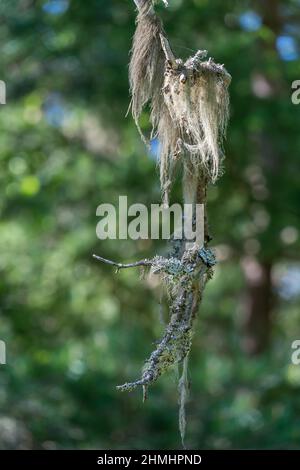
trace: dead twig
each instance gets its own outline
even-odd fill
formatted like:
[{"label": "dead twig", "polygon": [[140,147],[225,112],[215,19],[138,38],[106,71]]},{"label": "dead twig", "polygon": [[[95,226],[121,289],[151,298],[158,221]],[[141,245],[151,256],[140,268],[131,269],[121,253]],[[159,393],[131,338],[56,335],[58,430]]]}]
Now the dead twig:
[{"label": "dead twig", "polygon": [[144,266],[144,267],[148,266],[152,266],[152,262],[151,261],[146,259],[131,263],[127,263],[127,264],[115,262],[111,260],[102,257],[95,254],[93,254],[93,258],[94,258],[101,262],[112,266],[117,267],[118,271],[120,269],[132,268],[135,267]]}]

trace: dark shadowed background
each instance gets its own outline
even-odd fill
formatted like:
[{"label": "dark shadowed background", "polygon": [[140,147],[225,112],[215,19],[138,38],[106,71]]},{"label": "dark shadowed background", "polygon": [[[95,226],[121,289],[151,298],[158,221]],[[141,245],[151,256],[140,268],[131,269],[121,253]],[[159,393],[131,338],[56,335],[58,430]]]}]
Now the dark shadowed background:
[{"label": "dark shadowed background", "polygon": [[[128,195],[129,202],[157,203],[161,202],[154,144],[150,154],[142,143],[130,117],[124,118],[129,104],[127,71],[135,14],[132,0],[2,0],[0,6],[1,79],[7,84],[7,104],[0,107],[1,214],[0,225],[0,339],[7,343],[7,365],[0,365],[0,448],[38,449],[133,448],[160,449],[179,448],[176,374],[172,371],[150,389],[149,400],[143,405],[140,390],[127,394],[117,392],[114,386],[138,377],[144,360],[162,332],[160,312],[165,309],[155,279],[141,279],[137,269],[123,271],[116,275],[113,269],[91,259],[94,252],[115,260],[129,262],[163,252],[165,242],[137,241],[101,241],[96,238],[96,208],[102,202],[117,203],[119,195]],[[225,174],[209,192],[210,227],[219,261],[213,280],[208,284],[196,329],[190,365],[191,392],[188,407],[188,448],[300,448],[300,367],[291,363],[291,343],[300,337],[299,310],[300,288],[299,221],[300,217],[299,138],[300,106],[291,103],[291,83],[300,78],[300,1],[170,0],[170,9],[159,8],[176,55],[186,58],[198,49],[207,49],[215,60],[226,65],[233,78],[231,86],[231,117],[226,146]],[[181,199],[179,184],[173,190],[173,202]],[[146,112],[140,124],[147,133],[148,117]]]}]

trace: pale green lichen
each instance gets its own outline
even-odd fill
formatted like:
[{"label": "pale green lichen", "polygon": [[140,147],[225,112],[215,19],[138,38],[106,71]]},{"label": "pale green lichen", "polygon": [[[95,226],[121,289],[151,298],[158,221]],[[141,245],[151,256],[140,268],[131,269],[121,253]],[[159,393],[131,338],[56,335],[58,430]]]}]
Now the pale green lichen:
[{"label": "pale green lichen", "polygon": [[[207,51],[198,51],[194,56],[184,60],[175,58],[164,32],[162,24],[153,9],[158,0],[134,0],[139,10],[129,69],[132,115],[140,132],[139,117],[146,104],[150,104],[152,130],[151,137],[157,137],[160,144],[160,178],[164,202],[168,204],[169,194],[176,163],[180,160],[184,171],[183,186],[184,202],[206,204],[206,191],[208,184],[215,181],[221,172],[221,164],[224,157],[222,147],[229,114],[229,101],[228,88],[231,78],[223,66],[214,62],[211,58],[207,59]],[[171,257],[156,256],[145,264],[150,265],[152,274],[160,276],[169,296],[169,321],[157,346],[145,363],[140,379],[117,387],[120,391],[130,391],[139,386],[143,387],[143,398],[147,397],[147,387],[172,366],[182,364],[182,373],[179,383],[180,406],[179,411],[179,425],[182,441],[184,440],[186,424],[185,409],[188,388],[187,367],[197,313],[206,283],[211,279],[216,261],[213,251],[206,246],[210,240],[207,219],[205,214],[204,228],[205,244],[202,248],[187,249],[185,240],[178,241],[172,240],[173,250]],[[167,5],[167,0],[161,0]]]},{"label": "pale green lichen", "polygon": [[186,421],[186,405],[188,397],[189,382],[188,379],[188,365],[189,355],[187,354],[183,361],[182,368],[182,373],[178,383],[179,401],[179,428],[183,447],[185,448]]},{"label": "pale green lichen", "polygon": [[[203,249],[186,252],[182,260],[171,258],[155,257],[152,261],[152,272],[162,275],[162,279],[169,291],[171,301],[169,322],[161,339],[156,349],[152,352],[143,369],[142,376],[139,380],[118,387],[121,391],[131,390],[140,385],[147,386],[152,383],[172,366],[183,361],[189,352],[191,347],[195,316],[193,308],[194,297],[192,288],[203,289],[207,281],[211,276],[211,266],[207,264],[207,259],[212,260],[212,251]],[[205,262],[202,260],[205,254]]]}]

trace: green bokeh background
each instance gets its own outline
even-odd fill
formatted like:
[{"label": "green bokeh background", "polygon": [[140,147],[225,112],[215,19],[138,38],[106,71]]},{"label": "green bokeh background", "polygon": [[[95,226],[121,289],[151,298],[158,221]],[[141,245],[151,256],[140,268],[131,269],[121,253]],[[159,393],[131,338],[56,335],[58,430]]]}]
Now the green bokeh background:
[{"label": "green bokeh background", "polygon": [[[124,262],[163,253],[165,242],[108,240],[96,239],[96,208],[102,202],[117,203],[119,195],[128,195],[129,202],[160,203],[157,163],[141,142],[130,117],[124,118],[129,104],[127,69],[135,15],[132,0],[49,0],[2,0],[0,7],[1,78],[7,85],[7,104],[0,107],[1,218],[0,223],[0,339],[7,343],[7,365],[0,365],[0,449],[30,449],[169,449],[181,447],[178,430],[176,373],[172,371],[151,388],[148,402],[142,403],[140,390],[122,395],[114,386],[138,377],[144,360],[163,331],[160,314],[167,309],[155,280],[140,279],[138,270],[126,270],[116,275],[114,270],[91,259],[93,253]],[[233,78],[231,86],[231,119],[226,144],[225,174],[209,192],[210,227],[219,261],[213,280],[208,284],[196,329],[190,365],[191,391],[187,408],[188,418],[187,447],[204,449],[259,448],[300,448],[300,366],[291,364],[292,342],[300,337],[299,199],[300,107],[291,103],[291,83],[300,78],[299,57],[299,0],[238,1],[234,0],[169,0],[169,10],[159,8],[176,55],[186,57],[203,48],[220,63],[225,63]],[[181,200],[179,183],[173,188],[173,201]],[[148,128],[147,112],[141,119],[145,132]]]}]

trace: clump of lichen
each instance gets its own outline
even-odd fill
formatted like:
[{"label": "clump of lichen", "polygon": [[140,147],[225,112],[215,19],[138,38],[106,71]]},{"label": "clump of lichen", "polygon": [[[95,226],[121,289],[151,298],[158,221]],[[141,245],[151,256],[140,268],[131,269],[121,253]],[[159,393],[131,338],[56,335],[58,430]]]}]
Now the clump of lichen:
[{"label": "clump of lichen", "polygon": [[152,137],[158,137],[160,144],[160,177],[164,201],[168,203],[169,192],[172,183],[174,166],[180,158],[184,165],[188,159],[194,173],[205,172],[208,181],[215,182],[220,173],[221,162],[223,158],[222,143],[226,130],[229,113],[229,101],[228,88],[231,78],[223,65],[218,64],[211,58],[207,58],[207,51],[200,50],[192,57],[188,58],[185,62],[181,59],[176,59],[165,36],[162,24],[156,15],[151,1],[141,0],[133,43],[129,72],[132,99],[131,104],[132,113],[137,126],[143,138],[139,125],[139,118],[144,107],[149,102],[151,110]]},{"label": "clump of lichen", "polygon": [[144,107],[149,104],[151,112],[150,119],[152,126],[151,138],[157,137],[159,141],[160,157],[160,179],[164,203],[168,205],[175,165],[180,161],[183,169],[183,189],[184,203],[194,205],[191,220],[193,225],[196,211],[196,204],[203,204],[205,208],[205,215],[203,223],[204,243],[202,247],[195,243],[191,249],[185,240],[173,240],[173,253],[168,257],[158,256],[135,265],[150,266],[151,274],[160,276],[169,296],[169,316],[166,328],[156,347],[144,364],[141,376],[138,380],[118,386],[119,390],[130,391],[139,386],[143,386],[144,398],[147,394],[147,388],[174,365],[182,365],[182,373],[179,383],[180,406],[179,411],[179,427],[183,441],[185,432],[185,407],[188,389],[188,359],[193,337],[198,309],[206,283],[211,279],[216,261],[213,252],[207,246],[210,240],[206,209],[206,194],[208,185],[215,182],[219,175],[222,161],[224,157],[222,146],[229,114],[229,101],[228,88],[231,78],[223,65],[218,64],[211,58],[207,58],[207,51],[198,51],[194,56],[184,60],[175,58],[167,39],[161,22],[155,13],[154,6],[159,0],[134,0],[138,8],[138,13],[129,69],[132,114],[142,138],[146,141],[139,126],[139,118]]},{"label": "clump of lichen", "polygon": [[170,315],[169,322],[161,339],[157,347],[151,354],[149,358],[145,363],[141,378],[131,383],[127,383],[118,387],[119,391],[131,390],[141,385],[145,387],[152,383],[173,365],[182,362],[190,351],[192,340],[196,314],[196,309],[194,295],[195,290],[203,290],[206,283],[212,276],[212,269],[215,263],[214,253],[211,250],[202,248],[200,250],[196,248],[185,252],[181,260],[175,257],[165,258],[157,256],[151,261],[151,269],[152,273],[160,275],[168,291],[170,298]]}]

